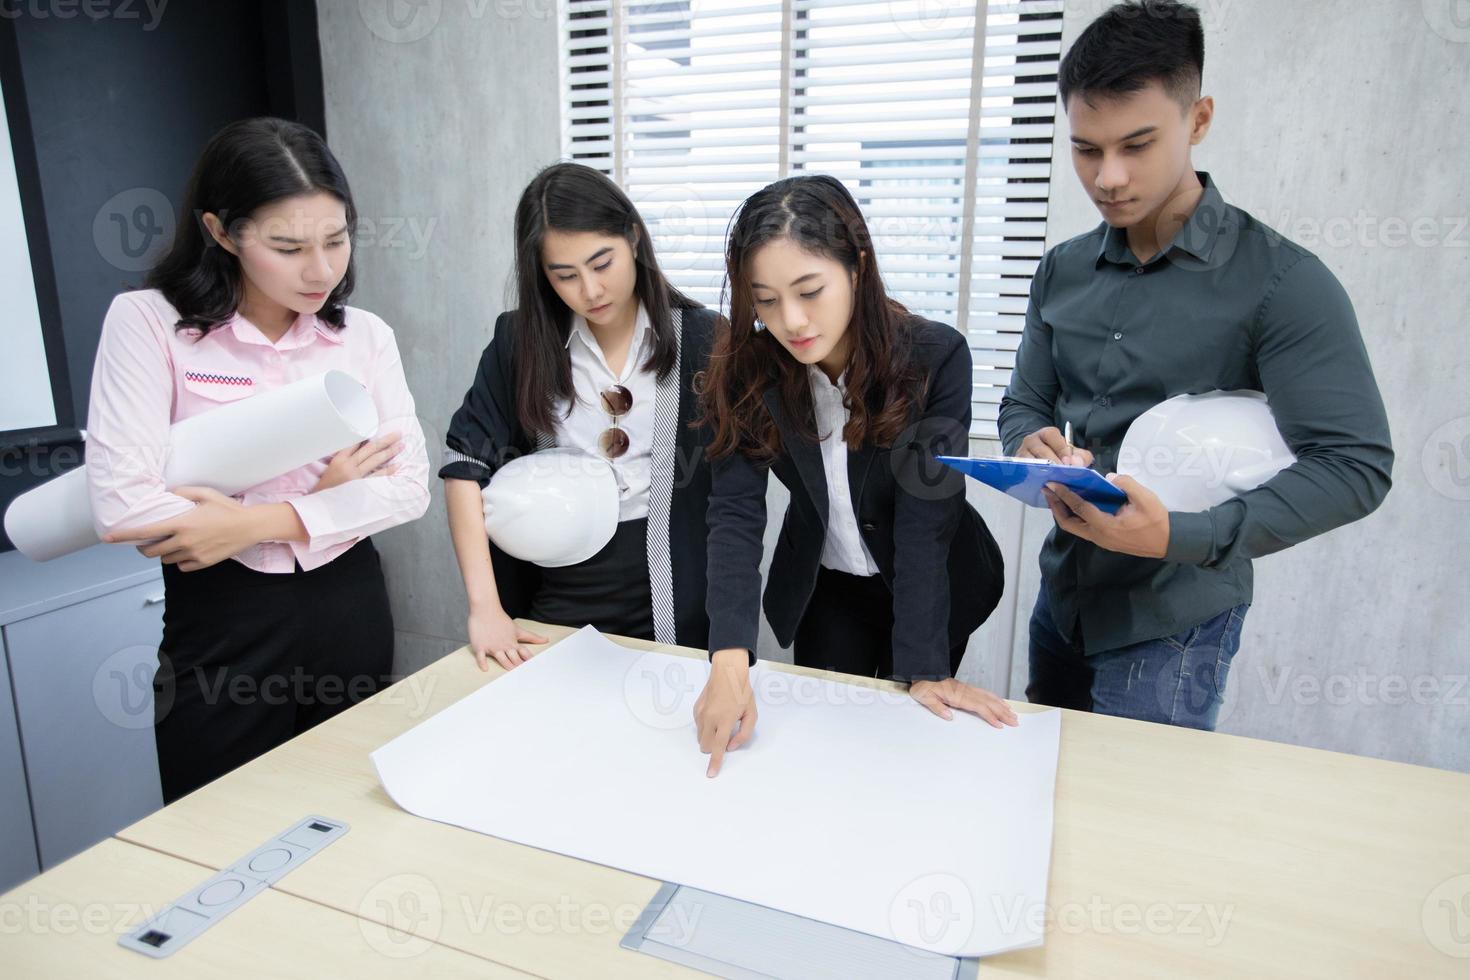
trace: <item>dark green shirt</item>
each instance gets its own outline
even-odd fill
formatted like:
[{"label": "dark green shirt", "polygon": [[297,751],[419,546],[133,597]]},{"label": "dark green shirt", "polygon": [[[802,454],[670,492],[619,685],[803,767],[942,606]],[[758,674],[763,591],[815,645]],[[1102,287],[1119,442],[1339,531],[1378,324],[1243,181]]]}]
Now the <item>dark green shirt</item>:
[{"label": "dark green shirt", "polygon": [[1206,173],[1198,174],[1206,189],[1194,213],[1170,243],[1143,265],[1128,247],[1126,231],[1103,224],[1046,252],[1031,286],[1030,301],[1014,373],[998,414],[1004,451],[1014,455],[1024,437],[1041,428],[1073,423],[1075,444],[1093,451],[1099,472],[1114,471],[1121,442],[1133,419],[1160,402],[1180,394],[1243,389],[1264,390],[1284,440],[1298,461],[1262,486],[1201,513],[1171,513],[1168,553],[1161,561],[1111,553],[1053,527],[1040,556],[1043,584],[1057,626],[1065,636],[1080,636],[1089,654],[1182,632],[1252,597],[1251,558],[1272,553],[1364,516],[1380,503],[1389,489],[1393,454],[1386,415],[1349,297],[1320,259],[1223,200]]}]

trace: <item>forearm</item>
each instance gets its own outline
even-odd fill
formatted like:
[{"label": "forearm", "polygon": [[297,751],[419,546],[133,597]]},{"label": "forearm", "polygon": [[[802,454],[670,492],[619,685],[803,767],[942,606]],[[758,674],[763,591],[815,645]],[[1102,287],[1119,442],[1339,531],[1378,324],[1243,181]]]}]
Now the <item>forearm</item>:
[{"label": "forearm", "polygon": [[471,609],[500,609],[500,600],[494,574],[489,544],[485,529],[483,506],[480,488],[474,481],[451,478],[444,480],[446,507],[452,542]]},{"label": "forearm", "polygon": [[712,465],[712,488],[707,511],[707,610],[710,621],[709,642],[712,653],[736,648],[749,650],[748,658],[753,661],[759,625],[761,576],[760,568],[766,519],[765,500],[768,470],[736,454]]},{"label": "forearm", "polygon": [[948,555],[958,526],[958,509],[963,507],[963,498],[943,500],[918,500],[910,497],[900,500],[895,523],[895,551],[893,597],[892,663],[895,678],[903,681],[938,680],[949,677],[949,624],[952,599],[948,571]]},{"label": "forearm", "polygon": [[1202,513],[1171,513],[1167,559],[1209,566],[1266,556],[1364,517],[1384,499],[1391,484],[1392,451],[1385,443],[1338,455],[1304,458],[1259,488]]},{"label": "forearm", "polygon": [[308,533],[295,508],[283,502],[253,505],[246,508],[246,514],[250,522],[253,543],[272,542],[304,542],[308,540]]}]

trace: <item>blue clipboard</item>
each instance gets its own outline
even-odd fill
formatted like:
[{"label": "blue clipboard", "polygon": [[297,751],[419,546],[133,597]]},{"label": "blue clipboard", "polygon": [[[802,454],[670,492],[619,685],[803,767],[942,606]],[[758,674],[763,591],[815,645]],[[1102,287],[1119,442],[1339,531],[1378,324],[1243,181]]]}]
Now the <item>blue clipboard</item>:
[{"label": "blue clipboard", "polygon": [[1115,514],[1127,498],[1126,494],[1093,470],[1079,466],[1067,466],[1034,459],[1001,456],[972,458],[966,457],[938,456],[940,461],[993,488],[1001,491],[1033,507],[1048,508],[1042,489],[1046,483],[1057,483],[1065,486],[1106,513]]}]

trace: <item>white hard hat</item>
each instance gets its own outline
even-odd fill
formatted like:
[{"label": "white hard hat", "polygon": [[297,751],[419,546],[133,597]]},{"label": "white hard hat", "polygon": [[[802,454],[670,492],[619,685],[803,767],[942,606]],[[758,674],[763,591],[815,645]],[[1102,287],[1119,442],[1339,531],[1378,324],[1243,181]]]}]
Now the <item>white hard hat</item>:
[{"label": "white hard hat", "polygon": [[1131,425],[1120,447],[1116,472],[1130,476],[1158,495],[1169,511],[1201,512],[1261,485],[1297,460],[1280,435],[1263,392],[1243,390],[1180,395],[1165,401],[1139,416]]},{"label": "white hard hat", "polygon": [[619,489],[615,474],[607,461],[575,449],[552,449],[517,458],[499,469],[482,492],[486,529],[491,541],[507,554],[546,567],[565,567],[593,558],[613,537],[619,520]]}]

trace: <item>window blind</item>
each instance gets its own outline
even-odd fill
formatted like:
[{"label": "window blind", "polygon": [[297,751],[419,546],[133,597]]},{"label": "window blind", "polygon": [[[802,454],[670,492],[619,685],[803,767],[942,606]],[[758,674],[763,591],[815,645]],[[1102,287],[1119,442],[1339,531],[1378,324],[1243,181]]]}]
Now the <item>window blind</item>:
[{"label": "window blind", "polygon": [[719,306],[728,221],[739,202],[766,183],[789,175],[821,172],[843,179],[865,211],[888,291],[920,315],[952,324],[967,335],[975,363],[972,437],[995,439],[998,403],[1011,374],[1032,276],[1044,248],[1062,11],[1061,0],[966,4],[915,0],[783,0],[779,2],[563,0],[562,7],[563,156],[604,170],[629,192],[654,237],[661,265],[674,284],[707,305]]}]

